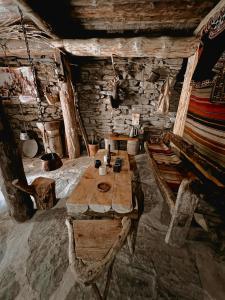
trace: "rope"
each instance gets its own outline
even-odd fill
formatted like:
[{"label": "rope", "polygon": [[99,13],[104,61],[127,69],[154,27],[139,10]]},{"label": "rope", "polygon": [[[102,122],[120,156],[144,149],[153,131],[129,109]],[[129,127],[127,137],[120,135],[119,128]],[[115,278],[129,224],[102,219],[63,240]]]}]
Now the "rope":
[{"label": "rope", "polygon": [[26,30],[24,22],[24,18],[23,13],[19,6],[18,5],[18,9],[20,16],[20,21],[24,37],[24,41],[25,41],[28,59],[28,61],[30,65],[32,73],[34,79],[34,83],[36,91],[35,96],[37,104],[38,110],[38,121],[42,123],[43,127],[44,133],[45,138],[47,138],[48,146],[47,148],[49,149],[53,157],[53,153],[49,146],[49,141],[48,136],[46,131],[45,126],[44,118],[42,110],[41,99],[38,88],[36,74],[34,65],[33,60],[31,57],[31,54],[28,39]]}]

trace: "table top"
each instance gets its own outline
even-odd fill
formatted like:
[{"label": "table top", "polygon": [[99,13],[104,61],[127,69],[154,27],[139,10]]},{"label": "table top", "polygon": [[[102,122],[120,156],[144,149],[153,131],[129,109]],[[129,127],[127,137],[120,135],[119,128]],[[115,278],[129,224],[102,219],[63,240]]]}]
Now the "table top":
[{"label": "table top", "polygon": [[[94,164],[87,169],[81,178],[80,181],[71,194],[67,201],[67,210],[69,214],[84,213],[88,211],[92,211],[98,213],[116,212],[118,214],[126,214],[132,212],[133,208],[132,197],[131,174],[128,153],[125,151],[120,150],[115,152],[115,155],[112,155],[111,160],[111,164],[113,165],[117,157],[122,158],[122,170],[118,173],[114,173],[112,168],[107,167],[107,174],[103,176],[99,175],[99,170],[94,167]],[[111,187],[108,192],[102,192],[97,189],[97,185],[102,182],[108,183]],[[107,152],[107,150],[99,150],[94,159],[99,159],[103,162],[103,157]]]}]

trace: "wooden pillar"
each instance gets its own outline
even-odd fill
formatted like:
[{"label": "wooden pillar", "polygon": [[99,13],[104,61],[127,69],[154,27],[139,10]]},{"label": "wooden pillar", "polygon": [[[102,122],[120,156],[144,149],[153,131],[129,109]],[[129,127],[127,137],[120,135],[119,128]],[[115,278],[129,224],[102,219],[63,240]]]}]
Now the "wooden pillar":
[{"label": "wooden pillar", "polygon": [[12,185],[12,181],[18,178],[22,183],[27,184],[26,176],[25,175],[21,156],[20,155],[8,120],[5,114],[2,102],[0,100],[0,165],[3,181],[2,191],[8,205],[9,213],[16,221],[21,222],[25,221],[31,218],[34,212],[33,207],[33,203],[29,195],[25,193],[18,190]]},{"label": "wooden pillar", "polygon": [[190,179],[184,178],[179,188],[174,210],[169,227],[168,231],[166,235],[165,242],[175,246],[181,246],[184,244],[189,231],[194,212],[199,201],[200,195],[193,190],[194,185],[195,183]]},{"label": "wooden pillar", "polygon": [[188,58],[188,62],[184,78],[184,80],[178,107],[176,118],[174,126],[173,133],[182,137],[183,136],[184,128],[186,120],[189,103],[191,92],[191,83],[192,77],[196,67],[198,60],[198,50],[197,50],[194,55],[193,55]]},{"label": "wooden pillar", "polygon": [[80,147],[78,133],[78,125],[77,127],[78,122],[76,117],[75,106],[74,95],[71,76],[70,66],[65,57],[62,57],[62,61],[64,69],[64,74],[63,79],[60,83],[60,98],[63,116],[64,122],[67,145],[69,158],[72,159],[76,158],[80,156]]}]

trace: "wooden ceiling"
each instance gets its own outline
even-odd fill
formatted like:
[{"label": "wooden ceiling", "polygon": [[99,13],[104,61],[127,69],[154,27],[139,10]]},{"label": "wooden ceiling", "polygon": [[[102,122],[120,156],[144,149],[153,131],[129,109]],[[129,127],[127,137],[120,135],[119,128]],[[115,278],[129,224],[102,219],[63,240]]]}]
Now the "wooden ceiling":
[{"label": "wooden ceiling", "polygon": [[[82,38],[88,37],[119,36],[126,34],[127,36],[142,35],[191,35],[200,22],[207,14],[219,1],[217,0],[128,0],[54,0],[56,1],[48,0],[43,1],[37,0],[26,0],[30,7],[41,16],[41,18],[51,26],[57,36],[67,38],[73,38],[77,37]],[[0,0],[0,21],[9,19],[16,20],[19,16],[17,7],[12,0]]]}]

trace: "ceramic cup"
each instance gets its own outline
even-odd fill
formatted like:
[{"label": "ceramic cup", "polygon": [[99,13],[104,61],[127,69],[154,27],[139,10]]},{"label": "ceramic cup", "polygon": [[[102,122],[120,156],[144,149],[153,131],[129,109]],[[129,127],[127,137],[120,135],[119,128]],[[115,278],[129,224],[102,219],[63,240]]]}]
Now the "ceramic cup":
[{"label": "ceramic cup", "polygon": [[103,176],[106,175],[107,171],[106,166],[100,166],[99,169],[99,175]]},{"label": "ceramic cup", "polygon": [[101,160],[95,160],[95,168],[99,168],[101,165]]}]

